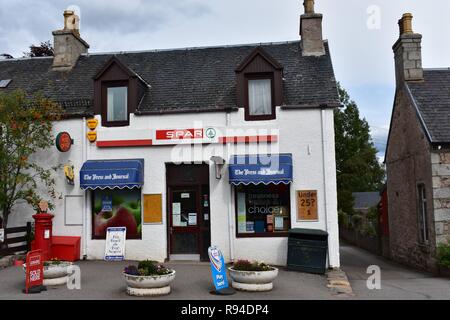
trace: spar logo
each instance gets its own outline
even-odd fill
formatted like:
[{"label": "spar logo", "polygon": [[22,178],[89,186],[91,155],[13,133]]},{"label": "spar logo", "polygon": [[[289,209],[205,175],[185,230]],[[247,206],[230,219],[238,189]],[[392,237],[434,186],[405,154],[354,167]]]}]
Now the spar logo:
[{"label": "spar logo", "polygon": [[208,249],[208,253],[212,266],[218,271],[216,272],[221,272],[222,268],[222,254],[220,250],[216,247],[211,247]]}]

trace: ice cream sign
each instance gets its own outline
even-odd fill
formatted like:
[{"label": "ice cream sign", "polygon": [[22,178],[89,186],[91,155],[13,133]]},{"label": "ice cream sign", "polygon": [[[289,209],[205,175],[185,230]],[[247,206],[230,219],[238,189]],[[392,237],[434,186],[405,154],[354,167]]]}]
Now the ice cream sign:
[{"label": "ice cream sign", "polygon": [[210,259],[211,267],[211,271],[214,284],[217,291],[230,287],[229,286],[226,273],[226,267],[222,253],[216,246],[213,246],[208,249],[208,254]]}]

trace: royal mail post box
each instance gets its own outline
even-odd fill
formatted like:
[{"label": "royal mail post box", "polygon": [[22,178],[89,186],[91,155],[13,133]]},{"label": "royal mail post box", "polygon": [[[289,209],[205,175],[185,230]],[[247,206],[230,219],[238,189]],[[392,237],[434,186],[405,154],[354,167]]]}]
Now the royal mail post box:
[{"label": "royal mail post box", "polygon": [[52,256],[51,250],[52,236],[52,220],[54,215],[46,213],[39,213],[41,214],[36,214],[32,216],[35,221],[35,230],[34,249],[42,250],[42,257],[43,261],[49,260]]}]

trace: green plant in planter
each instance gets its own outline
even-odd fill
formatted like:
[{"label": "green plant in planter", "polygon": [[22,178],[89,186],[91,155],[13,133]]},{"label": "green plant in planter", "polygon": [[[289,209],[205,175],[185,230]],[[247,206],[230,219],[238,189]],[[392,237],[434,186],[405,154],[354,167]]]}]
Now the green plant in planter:
[{"label": "green plant in planter", "polygon": [[131,265],[125,268],[124,271],[126,274],[138,276],[153,276],[170,274],[172,271],[156,261],[146,260],[142,261],[140,261],[137,266]]},{"label": "green plant in planter", "polygon": [[445,267],[450,269],[450,244],[448,243],[446,244],[442,243],[438,245],[437,252],[438,263],[440,266]]},{"label": "green plant in planter", "polygon": [[62,263],[62,262],[64,262],[59,259],[55,257],[56,258],[52,258],[49,260],[44,262],[43,265],[45,266],[58,265]]},{"label": "green plant in planter", "polygon": [[237,260],[233,265],[233,269],[239,271],[257,271],[255,272],[262,271],[269,271],[274,269],[270,266],[262,262],[245,260]]}]

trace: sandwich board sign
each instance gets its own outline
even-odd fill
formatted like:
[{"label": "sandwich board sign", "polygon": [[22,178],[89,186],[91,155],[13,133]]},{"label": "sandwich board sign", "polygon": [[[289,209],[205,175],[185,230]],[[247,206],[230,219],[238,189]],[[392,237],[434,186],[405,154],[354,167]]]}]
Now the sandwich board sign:
[{"label": "sandwich board sign", "polygon": [[35,250],[27,253],[26,262],[26,284],[25,288],[24,293],[28,294],[29,293],[38,293],[47,289],[43,286],[43,282],[44,274],[43,269],[42,250]]},{"label": "sandwich board sign", "polygon": [[105,253],[105,261],[120,261],[124,260],[125,256],[125,249],[126,231],[126,227],[108,227],[107,230],[106,240]]},{"label": "sandwich board sign", "polygon": [[221,250],[215,246],[211,246],[208,250],[209,257],[211,266],[211,270],[213,281],[216,291],[214,292],[220,294],[222,290],[229,288],[226,271],[226,265]]}]

